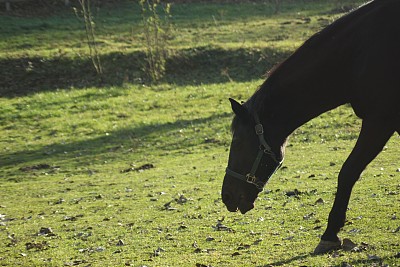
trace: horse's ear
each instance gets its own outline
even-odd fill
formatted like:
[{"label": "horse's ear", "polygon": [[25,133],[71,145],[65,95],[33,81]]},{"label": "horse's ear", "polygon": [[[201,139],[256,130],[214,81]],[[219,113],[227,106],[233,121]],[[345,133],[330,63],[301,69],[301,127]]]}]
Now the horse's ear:
[{"label": "horse's ear", "polygon": [[248,112],[246,108],[235,100],[231,98],[229,98],[230,103],[231,101],[231,106],[233,111],[239,118],[244,119],[248,118]]}]

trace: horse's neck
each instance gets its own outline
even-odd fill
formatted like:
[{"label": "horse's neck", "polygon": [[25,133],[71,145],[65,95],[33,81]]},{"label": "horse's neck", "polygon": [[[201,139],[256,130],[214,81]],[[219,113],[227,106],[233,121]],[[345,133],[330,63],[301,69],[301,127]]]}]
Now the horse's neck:
[{"label": "horse's neck", "polygon": [[296,72],[291,67],[281,66],[282,70],[272,75],[264,84],[257,94],[264,95],[261,106],[263,120],[266,125],[268,131],[272,134],[271,138],[277,142],[283,144],[289,135],[296,129],[310,120],[327,111],[347,102],[342,93],[343,90],[338,89],[341,85],[336,84],[335,78],[328,69],[319,68],[316,64],[315,66],[305,67],[303,72],[300,67]]}]

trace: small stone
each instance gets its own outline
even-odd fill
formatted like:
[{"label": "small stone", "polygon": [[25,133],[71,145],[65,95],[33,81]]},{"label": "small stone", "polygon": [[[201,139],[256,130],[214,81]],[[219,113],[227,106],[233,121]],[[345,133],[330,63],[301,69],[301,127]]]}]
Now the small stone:
[{"label": "small stone", "polygon": [[124,246],[125,245],[124,241],[120,239],[117,243],[116,246]]}]

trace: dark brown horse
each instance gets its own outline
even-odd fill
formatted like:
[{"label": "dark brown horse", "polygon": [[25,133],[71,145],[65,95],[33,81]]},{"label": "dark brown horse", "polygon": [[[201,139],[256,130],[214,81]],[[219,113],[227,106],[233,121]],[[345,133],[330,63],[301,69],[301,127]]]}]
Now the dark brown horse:
[{"label": "dark brown horse", "polygon": [[340,247],[341,243],[337,235],[345,221],[345,215],[353,186],[366,166],[378,155],[388,140],[396,131],[400,133],[400,0],[375,0],[348,14],[313,36],[285,61],[275,69],[249,100],[242,104],[230,99],[233,111],[236,115],[232,124],[233,137],[230,149],[228,165],[222,188],[222,199],[229,211],[235,212],[239,209],[243,214],[253,208],[255,199],[270,177],[283,161],[285,150],[285,145],[289,135],[297,128],[316,116],[346,103],[350,103],[356,115],[362,119],[362,128],[355,146],[339,173],[336,197],[328,221],[328,225],[314,253],[323,253]]}]

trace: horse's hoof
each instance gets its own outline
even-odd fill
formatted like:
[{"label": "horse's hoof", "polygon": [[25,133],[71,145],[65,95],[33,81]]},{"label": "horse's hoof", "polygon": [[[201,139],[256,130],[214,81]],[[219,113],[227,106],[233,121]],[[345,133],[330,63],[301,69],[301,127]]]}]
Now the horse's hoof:
[{"label": "horse's hoof", "polygon": [[321,240],[317,247],[315,249],[313,254],[315,255],[322,254],[335,250],[340,249],[342,245],[340,240],[336,241],[329,241]]}]

